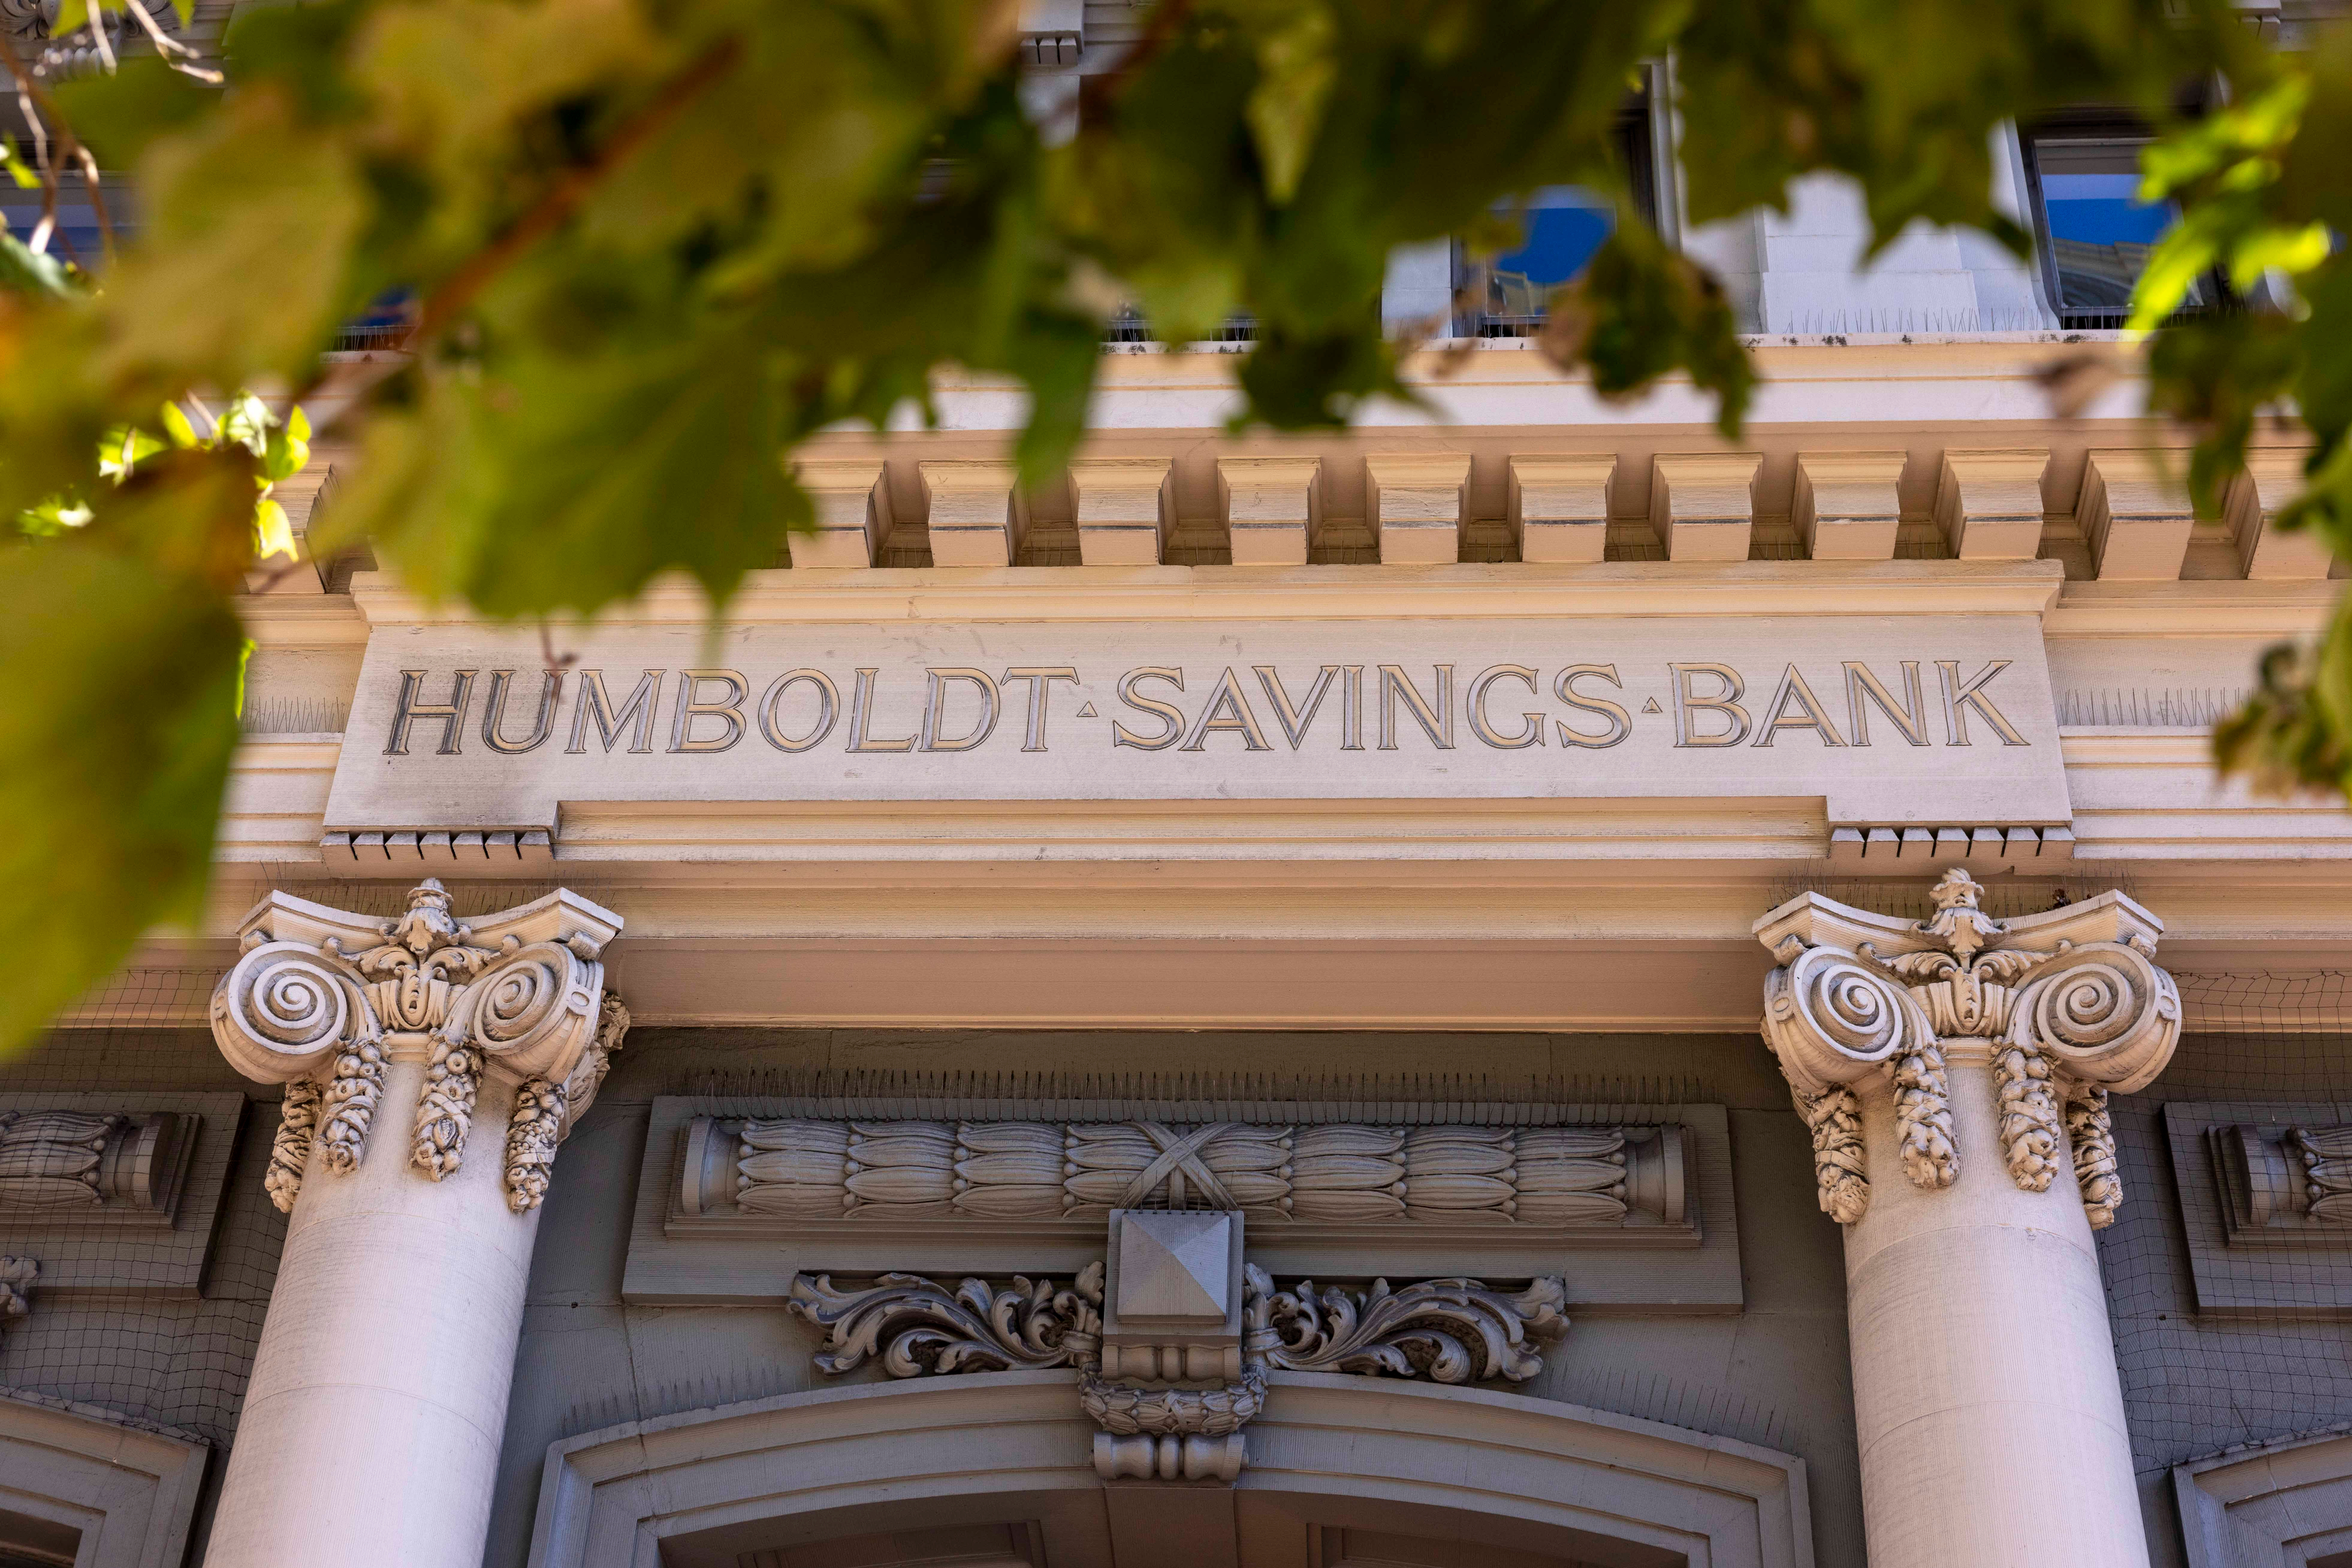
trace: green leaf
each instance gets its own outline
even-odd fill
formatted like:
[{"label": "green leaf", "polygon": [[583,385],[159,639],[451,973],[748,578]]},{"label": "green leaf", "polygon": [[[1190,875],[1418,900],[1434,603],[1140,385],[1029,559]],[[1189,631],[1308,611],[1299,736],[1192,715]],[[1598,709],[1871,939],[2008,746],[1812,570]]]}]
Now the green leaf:
[{"label": "green leaf", "polygon": [[169,393],[201,384],[241,385],[271,379],[299,380],[344,313],[348,253],[362,220],[362,192],[351,158],[341,143],[300,126],[289,96],[266,84],[242,86],[193,132],[153,145],[138,171],[146,216],[144,243],[117,268],[100,302],[114,329],[100,358],[100,370],[121,382],[161,383]]},{"label": "green leaf", "polygon": [[1248,101],[1247,118],[1264,164],[1266,193],[1274,206],[1286,206],[1295,195],[1306,167],[1339,67],[1334,48],[1337,28],[1329,11],[1316,0],[1303,0],[1289,16],[1259,39],[1256,51],[1261,74]]},{"label": "green leaf", "polygon": [[94,153],[104,169],[131,169],[162,137],[191,128],[205,111],[218,106],[219,95],[152,54],[125,58],[114,73],[96,72],[59,81],[50,88],[61,112],[79,140]]},{"label": "green leaf", "polygon": [[243,639],[236,618],[219,596],[137,559],[74,542],[18,547],[0,573],[0,676],[11,696],[0,708],[0,808],[13,830],[0,838],[0,876],[41,896],[10,900],[0,913],[0,1050],[12,1049],[121,963],[142,929],[160,921],[193,922],[200,916],[216,819],[236,736],[236,700]]},{"label": "green leaf", "polygon": [[638,592],[663,572],[687,572],[721,603],[745,571],[774,563],[787,529],[808,519],[809,503],[783,468],[784,430],[779,391],[753,337],[740,325],[714,327],[659,349],[588,357],[531,356],[487,386],[446,374],[430,378],[421,409],[373,429],[352,491],[332,510],[340,539],[365,528],[415,588],[430,595],[460,595],[492,616],[523,616],[566,609],[587,613]]},{"label": "green leaf", "polygon": [[282,505],[273,499],[265,497],[257,502],[254,518],[255,555],[261,560],[281,555],[291,561],[297,556],[297,547],[289,517]]},{"label": "green leaf", "polygon": [[0,226],[0,292],[60,300],[74,298],[76,291],[65,265],[57,256],[33,252],[21,241]]}]

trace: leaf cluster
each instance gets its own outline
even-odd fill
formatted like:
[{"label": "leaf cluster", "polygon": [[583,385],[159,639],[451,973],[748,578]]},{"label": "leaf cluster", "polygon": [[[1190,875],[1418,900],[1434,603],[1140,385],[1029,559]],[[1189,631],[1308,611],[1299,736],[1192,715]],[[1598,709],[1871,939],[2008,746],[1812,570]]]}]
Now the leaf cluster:
[{"label": "leaf cluster", "polygon": [[[0,727],[0,796],[25,826],[9,851],[21,887],[85,881],[116,889],[34,942],[0,923],[0,1045],[115,961],[139,924],[193,907],[231,737],[237,639],[230,599],[257,554],[289,542],[254,489],[282,475],[297,433],[251,420],[235,441],[122,437],[163,407],[236,386],[306,394],[341,324],[388,298],[410,302],[410,351],[352,413],[355,477],[310,546],[320,556],[362,537],[415,588],[504,618],[601,609],[668,572],[690,574],[718,604],[810,518],[789,454],[817,431],[921,413],[944,374],[1009,377],[1030,402],[1014,455],[1033,484],[1055,473],[1084,431],[1106,317],[1131,305],[1174,342],[1249,317],[1235,423],[1297,430],[1343,424],[1373,398],[1412,399],[1379,310],[1383,272],[1396,247],[1458,236],[1485,253],[1512,242],[1518,203],[1547,185],[1579,184],[1618,198],[1618,227],[1583,278],[1556,300],[1545,351],[1615,397],[1679,374],[1715,395],[1726,433],[1737,431],[1754,378],[1723,289],[1635,211],[1616,129],[1642,81],[1680,114],[1688,216],[1696,221],[1783,199],[1790,178],[1827,170],[1860,179],[1881,242],[1915,220],[1972,223],[2022,242],[1990,201],[1990,133],[2000,121],[2090,97],[2164,112],[2183,82],[2217,70],[2265,80],[2224,0],[1912,0],[1901,6],[1817,0],[1156,0],[1120,69],[1085,79],[1075,136],[1041,136],[1017,59],[1015,0],[331,0],[244,11],[225,41],[226,94],[152,57],[56,89],[55,117],[107,166],[132,172],[143,224],[97,287],[15,240],[0,241],[0,517],[34,516],[44,537],[7,547],[0,664],[16,695]],[[119,825],[105,856],[82,858],[100,815]],[[17,985],[22,953],[41,956],[43,984]]]}]

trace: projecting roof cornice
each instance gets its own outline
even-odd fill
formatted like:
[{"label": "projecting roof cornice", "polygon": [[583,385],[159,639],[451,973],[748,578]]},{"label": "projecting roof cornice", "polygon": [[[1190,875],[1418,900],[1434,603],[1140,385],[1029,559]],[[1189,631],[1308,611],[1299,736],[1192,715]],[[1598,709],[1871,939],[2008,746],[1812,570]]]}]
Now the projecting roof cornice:
[{"label": "projecting roof cornice", "polygon": [[[913,568],[822,574],[773,571],[751,573],[727,611],[730,624],[1385,619],[1557,616],[1744,617],[1759,616],[2040,615],[2058,602],[2063,570],[2056,561],[1840,563],[1748,561],[1732,563],[1605,563],[1570,567],[1519,563],[1398,566],[1045,568]],[[375,625],[464,625],[478,619],[452,602],[432,606],[405,592],[385,573],[361,573],[352,579],[352,600]],[[665,584],[599,617],[599,626],[702,626],[709,615],[708,601],[690,585]]]}]

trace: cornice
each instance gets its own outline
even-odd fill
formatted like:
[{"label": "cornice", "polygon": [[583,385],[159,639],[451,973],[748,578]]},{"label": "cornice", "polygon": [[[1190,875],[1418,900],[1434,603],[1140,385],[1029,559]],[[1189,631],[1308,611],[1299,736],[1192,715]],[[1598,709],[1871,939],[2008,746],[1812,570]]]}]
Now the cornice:
[{"label": "cornice", "polygon": [[347,595],[248,595],[239,598],[237,607],[247,634],[263,649],[298,649],[364,646],[369,635],[369,621]]},{"label": "cornice", "polygon": [[[846,572],[753,571],[725,611],[729,625],[789,623],[1475,619],[1546,617],[1751,617],[1759,616],[2042,615],[2059,600],[2063,570],[2055,561],[1832,563],[1747,561],[1733,563],[1609,563],[1591,564],[1320,565],[1300,568],[1231,567],[882,568]],[[379,572],[354,577],[352,600],[372,625],[462,625],[477,619],[456,605],[427,605]],[[711,612],[698,587],[667,580],[599,618],[598,625],[705,625]]]},{"label": "cornice", "polygon": [[2045,634],[2053,638],[2109,637],[2144,638],[2153,636],[2261,637],[2306,637],[2315,635],[2339,592],[2336,582],[2258,582],[2218,580],[2141,583],[2070,582],[2063,584],[2044,621]]}]

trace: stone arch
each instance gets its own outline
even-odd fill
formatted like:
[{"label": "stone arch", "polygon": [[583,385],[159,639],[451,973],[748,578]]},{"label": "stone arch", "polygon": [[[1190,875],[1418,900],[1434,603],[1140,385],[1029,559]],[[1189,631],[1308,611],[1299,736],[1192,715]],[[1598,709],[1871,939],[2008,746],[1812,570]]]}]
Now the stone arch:
[{"label": "stone arch", "polygon": [[530,1560],[532,1568],[691,1568],[774,1561],[796,1542],[1002,1525],[1005,1542],[964,1561],[1020,1563],[1030,1548],[1058,1568],[1129,1568],[1141,1558],[1209,1563],[1219,1554],[1170,1545],[1192,1531],[1221,1534],[1246,1568],[1334,1568],[1358,1557],[1348,1532],[1386,1542],[1423,1537],[1473,1544],[1498,1561],[1644,1568],[1811,1568],[1812,1560],[1804,1462],[1794,1456],[1687,1429],[1527,1396],[1351,1376],[1274,1373],[1267,1408],[1248,1429],[1249,1466],[1234,1488],[1100,1482],[1089,1466],[1093,1427],[1076,1412],[1073,1373],[1021,1372],[835,1387],[622,1425],[552,1445],[544,1474]]}]

